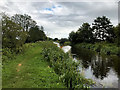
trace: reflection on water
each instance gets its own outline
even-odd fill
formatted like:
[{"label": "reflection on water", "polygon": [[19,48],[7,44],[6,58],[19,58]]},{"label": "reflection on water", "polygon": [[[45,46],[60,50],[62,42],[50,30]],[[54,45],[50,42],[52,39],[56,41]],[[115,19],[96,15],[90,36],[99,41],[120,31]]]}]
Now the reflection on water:
[{"label": "reflection on water", "polygon": [[109,68],[113,65],[113,61],[112,63],[111,60],[107,58],[104,58],[99,55],[94,55],[96,56],[93,56],[91,64],[91,67],[93,71],[93,73],[96,77],[101,79],[101,80],[105,78],[103,77],[107,77],[107,73],[109,72],[111,68]]},{"label": "reflection on water", "polygon": [[82,62],[82,65],[84,69],[84,74],[86,78],[90,78],[102,84],[106,87],[112,87],[117,88],[118,86],[118,82],[120,74],[120,70],[118,69],[120,66],[119,67],[120,63],[119,57],[115,56],[109,56],[97,54],[94,52],[87,49],[81,48],[77,49],[79,48],[75,49],[77,48],[72,48],[71,51],[71,53],[76,54],[77,54],[76,58]]},{"label": "reflection on water", "polygon": [[65,46],[61,48],[63,49],[65,53],[69,51],[71,48],[71,46]]},{"label": "reflection on water", "polygon": [[[92,79],[98,83],[96,84],[101,84],[105,87],[114,88],[119,88],[120,90],[120,65],[119,67],[120,63],[120,57],[114,56],[108,56],[100,54],[98,54],[94,52],[87,49],[81,48],[72,48],[69,46],[65,46],[62,48],[64,52],[68,52],[71,48],[71,55],[73,55],[74,62],[75,61],[80,60],[80,61],[82,65],[82,68],[80,65],[79,70],[82,71],[82,75],[83,73],[85,77],[88,78]],[[53,42],[56,44],[57,44],[58,47],[60,47],[59,43]],[[102,87],[100,86],[95,86],[98,87]]]}]

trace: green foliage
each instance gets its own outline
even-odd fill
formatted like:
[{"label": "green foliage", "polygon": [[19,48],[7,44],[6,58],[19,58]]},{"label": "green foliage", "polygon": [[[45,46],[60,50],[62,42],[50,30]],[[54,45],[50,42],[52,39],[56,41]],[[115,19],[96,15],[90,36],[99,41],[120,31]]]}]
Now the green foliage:
[{"label": "green foliage", "polygon": [[40,27],[38,26],[34,26],[36,27],[31,27],[29,33],[28,31],[29,35],[27,39],[27,42],[33,42],[46,40],[46,36],[44,32],[38,28]]},{"label": "green foliage", "polygon": [[25,31],[29,31],[29,28],[34,27],[35,27],[37,23],[35,22],[37,21],[35,21],[31,18],[32,17],[26,14],[22,15],[20,14],[16,14],[10,18],[13,20],[11,21],[15,22],[15,23],[20,25]]},{"label": "green foliage", "polygon": [[[98,17],[95,19],[93,25],[92,23],[92,27],[90,27],[89,23],[83,23],[81,27],[76,31],[78,32],[74,32],[72,31],[69,35],[69,39],[71,43],[71,44],[84,43],[93,43],[101,41],[106,41],[110,43],[113,43],[115,39],[116,35],[116,33],[114,31],[113,26],[110,21],[106,16],[101,16],[103,17]],[[119,36],[118,34],[117,36]],[[117,30],[116,31],[117,33]]]},{"label": "green foliage", "polygon": [[109,55],[111,54],[114,55],[119,55],[119,47],[118,49],[117,45],[109,43],[101,42],[102,43],[90,44],[86,43],[76,44],[75,47],[79,47],[80,49],[80,47],[88,49],[99,52]]},{"label": "green foliage", "polygon": [[84,88],[88,86],[86,85],[91,83],[90,82],[82,76],[80,74],[78,70],[77,71],[79,64],[79,63],[72,60],[72,58],[69,58],[69,54],[67,52],[66,54],[59,48],[51,42],[44,42],[42,46],[44,46],[44,48],[42,54],[46,60],[50,63],[50,66],[54,68],[55,72],[60,75],[60,80],[62,80],[68,88]]},{"label": "green foliage", "polygon": [[8,48],[4,48],[3,50],[2,48],[2,55],[3,53],[2,57],[2,61],[5,61],[9,59],[10,60],[14,58],[15,58],[15,53],[11,51],[12,50]]},{"label": "green foliage", "polygon": [[76,34],[73,30],[70,34],[69,32],[69,40],[71,43],[72,44],[78,43],[77,42],[77,35],[78,37],[77,32]]},{"label": "green foliage", "polygon": [[113,25],[111,25],[111,23],[109,19],[105,16],[101,16],[103,17],[97,17],[94,21],[92,29],[93,28],[94,35],[96,39],[97,40],[102,41],[106,41],[113,42],[114,36]]},{"label": "green foliage", "polygon": [[61,38],[59,43],[60,43],[61,46],[65,45],[65,41],[66,42],[70,41],[66,38]]},{"label": "green foliage", "polygon": [[115,42],[119,47],[120,45],[120,24],[118,24],[115,28],[114,26],[114,30],[116,38],[115,37]]},{"label": "green foliage", "polygon": [[69,45],[70,45],[72,44],[68,41],[67,40],[64,44],[64,46]]},{"label": "green foliage", "polygon": [[58,38],[54,38],[53,42],[54,41],[58,41]]},{"label": "green foliage", "polygon": [[[65,85],[59,80],[59,76],[55,73],[53,68],[50,68],[48,62],[45,61],[43,56],[40,54],[42,51],[43,46],[42,42],[38,42],[40,43],[33,43],[25,44],[24,46],[26,49],[24,53],[25,54],[18,54],[14,56],[16,57],[12,59],[8,58],[7,59],[6,61],[2,63],[3,66],[2,71],[2,88],[65,88]],[[21,64],[21,66],[17,66],[20,64]],[[7,51],[6,49],[5,51]]]},{"label": "green foliage", "polygon": [[87,23],[83,23],[82,25],[77,32],[78,34],[78,38],[76,39],[80,42],[84,42],[88,43],[93,42],[93,35],[92,30],[89,24]]},{"label": "green foliage", "polygon": [[8,48],[3,48],[2,51],[2,61],[10,60],[15,59],[15,56],[18,55],[23,54],[27,51],[26,50],[32,46],[34,45],[31,43],[29,44],[24,44],[22,47],[16,48],[17,49],[15,50],[20,52],[17,54],[16,53],[14,49]]},{"label": "green foliage", "polygon": [[8,16],[4,15],[3,14],[2,21],[2,47],[5,48],[10,48],[10,49],[15,51],[16,53],[19,52],[19,48],[23,45],[26,40],[27,36],[27,34],[24,30],[23,32],[23,28],[19,25],[13,22]]},{"label": "green foliage", "polygon": [[90,23],[83,23],[81,27],[80,27],[76,33],[75,32],[71,32],[69,35],[69,39],[71,42],[71,44],[81,43],[84,42],[89,43],[93,43],[94,41],[93,32],[92,34],[92,29],[89,24]]},{"label": "green foliage", "polygon": [[[35,21],[31,19],[31,17],[25,14],[25,15],[16,14],[15,16],[10,17],[9,18],[6,14],[2,13],[2,20],[1,18],[2,22],[2,40],[3,56],[4,54],[3,60],[7,59],[8,58],[13,58],[12,55],[12,53],[14,57],[14,53],[23,53],[25,49],[25,46],[23,46],[27,39],[30,42],[34,42],[40,40],[45,40],[46,38],[46,36],[44,32],[43,33],[44,28],[41,26],[40,30],[38,26],[37,26]],[[30,32],[29,30],[30,28]]]}]

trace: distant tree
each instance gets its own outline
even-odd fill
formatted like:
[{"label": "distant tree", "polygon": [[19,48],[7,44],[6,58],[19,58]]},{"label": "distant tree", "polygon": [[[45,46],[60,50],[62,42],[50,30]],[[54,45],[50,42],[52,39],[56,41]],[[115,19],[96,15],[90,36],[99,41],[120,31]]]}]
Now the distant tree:
[{"label": "distant tree", "polygon": [[48,40],[54,40],[52,38],[48,37],[47,36]]},{"label": "distant tree", "polygon": [[93,31],[95,38],[99,41],[107,41],[112,42],[112,41],[114,37],[113,29],[113,25],[111,25],[111,23],[109,19],[105,16],[101,16],[103,17],[97,17],[94,21],[93,25],[92,29],[93,27]]},{"label": "distant tree", "polygon": [[28,33],[29,35],[27,41],[28,42],[35,42],[41,40],[42,41],[46,39],[46,37],[45,33],[41,30],[40,31],[39,26],[36,25],[35,27],[31,27]]},{"label": "distant tree", "polygon": [[72,31],[69,35],[69,39],[72,44],[80,43],[84,42],[89,43],[93,43],[94,41],[93,32],[92,34],[92,29],[89,24],[90,23],[83,23],[81,27],[80,27],[76,33]]},{"label": "distant tree", "polygon": [[76,39],[80,42],[84,42],[88,43],[92,42],[93,44],[94,40],[92,30],[89,24],[90,23],[83,23],[82,25],[77,32],[78,34],[78,38]]},{"label": "distant tree", "polygon": [[58,38],[54,38],[54,41],[58,41]]},{"label": "distant tree", "polygon": [[44,31],[44,27],[42,25],[40,29],[42,31]]},{"label": "distant tree", "polygon": [[72,44],[76,44],[77,42],[77,36],[78,38],[77,32],[76,34],[73,30],[70,34],[69,32],[69,40],[71,43]]},{"label": "distant tree", "polygon": [[31,27],[35,27],[37,23],[31,18],[32,17],[26,14],[23,15],[19,14],[15,14],[15,15],[11,17],[12,21],[16,23],[17,24],[18,24],[22,27],[24,27],[22,28],[26,31],[30,31],[29,30]]},{"label": "distant tree", "polygon": [[70,41],[66,38],[61,38],[60,43],[60,45],[64,45],[65,42]]},{"label": "distant tree", "polygon": [[10,17],[8,17],[8,16],[4,14],[3,16],[2,14],[2,47],[4,48],[8,48],[15,49],[15,50],[23,45],[26,40],[27,36],[27,34],[20,25],[17,24],[10,19]]}]

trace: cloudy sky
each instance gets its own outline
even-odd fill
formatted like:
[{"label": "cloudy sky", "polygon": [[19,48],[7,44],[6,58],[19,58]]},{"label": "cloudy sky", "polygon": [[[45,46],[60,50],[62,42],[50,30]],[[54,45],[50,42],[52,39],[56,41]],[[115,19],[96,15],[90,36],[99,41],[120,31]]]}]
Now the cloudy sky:
[{"label": "cloudy sky", "polygon": [[34,2],[31,0],[20,0],[22,1],[16,0],[0,0],[0,12],[6,12],[7,14],[11,16],[17,13],[18,14],[27,14],[29,15],[36,21],[39,26],[44,26],[44,30],[47,35],[48,36],[53,38],[57,37],[58,38],[66,38],[68,37],[70,32],[73,31],[77,31],[78,29],[82,24],[82,23],[87,22],[91,24],[93,23],[93,21],[96,17],[105,15],[106,16],[110,19],[113,25],[117,25],[118,21],[118,5],[117,1],[113,0],[106,0],[108,1],[102,0],[104,1],[98,0],[78,0],[79,1],[67,0],[66,2],[61,0],[48,0],[43,2],[42,0],[34,0]]}]

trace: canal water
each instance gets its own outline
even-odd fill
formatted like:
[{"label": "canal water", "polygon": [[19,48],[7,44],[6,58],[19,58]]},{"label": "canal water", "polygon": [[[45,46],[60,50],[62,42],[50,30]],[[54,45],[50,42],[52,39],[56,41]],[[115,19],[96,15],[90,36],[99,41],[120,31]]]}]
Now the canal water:
[{"label": "canal water", "polygon": [[[62,47],[62,48],[65,53],[69,51],[74,60],[82,62],[81,63],[81,64],[79,68],[84,76],[89,79],[90,79],[94,80],[97,84],[98,85],[93,87],[97,88],[95,87],[99,88],[103,87],[108,88],[119,88],[120,78],[120,57],[114,56],[109,56],[102,54],[97,53],[84,48],[71,48],[71,46],[66,46]],[[57,43],[58,45],[59,47],[59,43]]]}]

